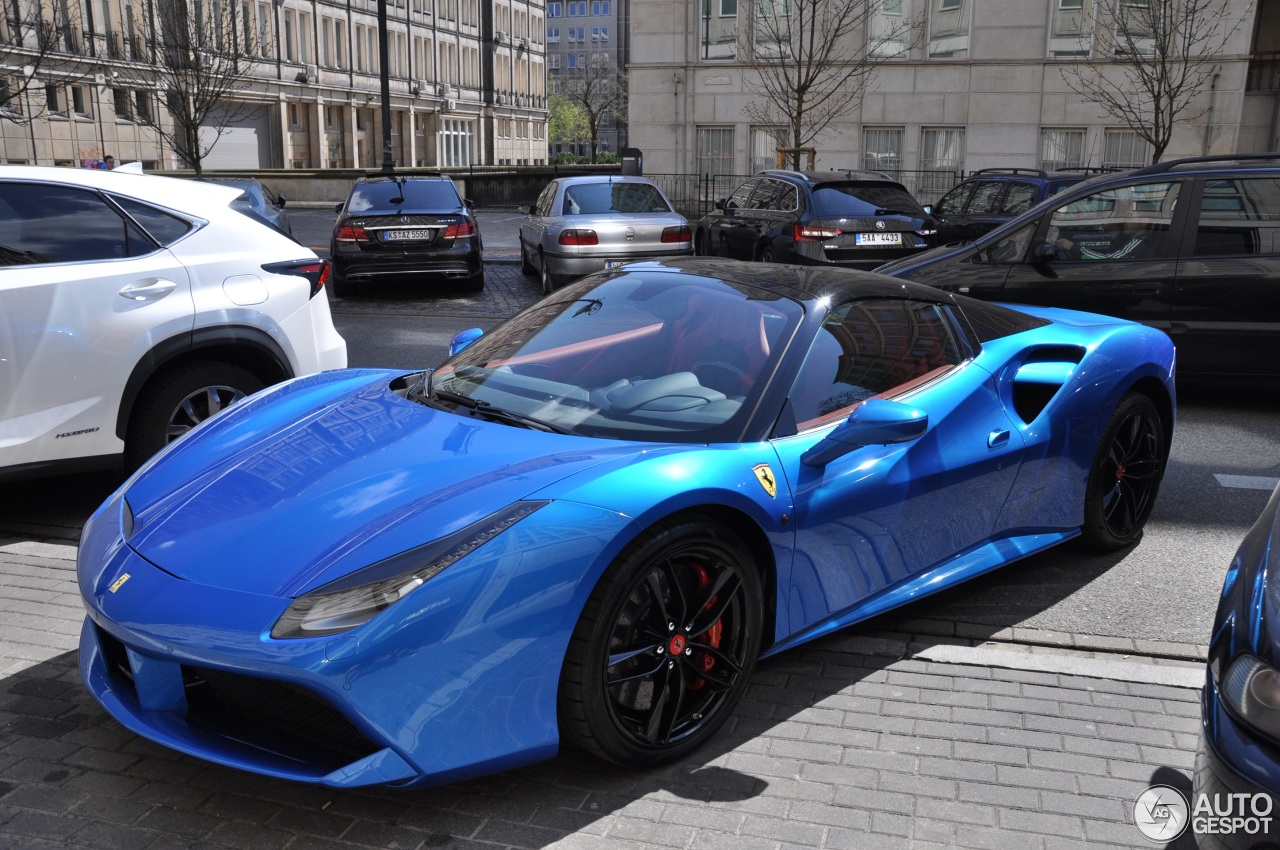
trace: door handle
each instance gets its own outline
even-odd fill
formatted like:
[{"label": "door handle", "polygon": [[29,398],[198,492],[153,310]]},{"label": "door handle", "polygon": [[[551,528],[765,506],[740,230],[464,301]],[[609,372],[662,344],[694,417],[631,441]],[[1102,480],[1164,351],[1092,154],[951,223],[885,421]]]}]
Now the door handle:
[{"label": "door handle", "polygon": [[1132,291],[1136,293],[1159,293],[1163,288],[1164,284],[1161,282],[1152,282],[1132,285]]},{"label": "door handle", "polygon": [[128,299],[137,301],[156,300],[168,294],[177,288],[177,283],[162,279],[158,279],[147,285],[129,285],[119,291],[119,295]]},{"label": "door handle", "polygon": [[996,448],[1004,445],[1008,443],[1010,438],[1010,431],[1006,430],[996,430],[989,433],[988,444],[989,448]]}]

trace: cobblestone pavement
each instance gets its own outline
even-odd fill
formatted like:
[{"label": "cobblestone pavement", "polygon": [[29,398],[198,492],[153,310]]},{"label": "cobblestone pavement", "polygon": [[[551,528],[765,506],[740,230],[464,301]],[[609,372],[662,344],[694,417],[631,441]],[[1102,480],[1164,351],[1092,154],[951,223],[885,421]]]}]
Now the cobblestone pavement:
[{"label": "cobblestone pavement", "polygon": [[[260,778],[178,755],[122,729],[88,696],[79,679],[75,648],[83,614],[74,580],[75,528],[0,528],[0,848],[278,848],[282,850],[353,848],[731,848],[926,848],[950,846],[1020,850],[1147,845],[1132,824],[1132,801],[1152,783],[1187,788],[1197,737],[1197,687],[1204,667],[1192,662],[906,633],[949,630],[935,623],[885,620],[821,640],[762,663],[737,714],[710,745],[668,768],[636,772],[607,767],[573,751],[538,766],[435,789],[339,791]],[[1055,636],[1023,633],[1021,639],[1053,644]]]}]

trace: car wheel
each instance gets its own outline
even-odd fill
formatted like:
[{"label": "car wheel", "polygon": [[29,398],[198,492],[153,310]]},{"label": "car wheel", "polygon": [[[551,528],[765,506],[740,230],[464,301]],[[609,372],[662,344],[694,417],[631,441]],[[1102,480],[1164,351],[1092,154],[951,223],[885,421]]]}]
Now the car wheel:
[{"label": "car wheel", "polygon": [[519,241],[520,249],[521,271],[523,275],[532,277],[538,272],[529,260],[526,251],[526,246],[521,237]]},{"label": "car wheel", "polygon": [[341,273],[334,268],[331,273],[330,283],[332,290],[334,296],[339,298],[348,297],[354,294],[354,287],[348,280],[345,275]]},{"label": "car wheel", "polygon": [[705,742],[724,723],[745,690],[759,651],[763,618],[760,576],[750,552],[727,527],[711,521],[679,521],[657,525],[633,541],[608,570],[585,605],[566,654],[559,694],[562,733],[584,750],[618,764],[639,768],[676,759]]},{"label": "car wheel", "polygon": [[1095,455],[1086,489],[1084,523],[1081,536],[1086,544],[1101,551],[1114,551],[1125,547],[1139,539],[1153,508],[1163,475],[1164,453],[1163,425],[1156,407],[1148,397],[1139,393],[1129,393],[1121,401],[1111,416]]},{"label": "car wheel", "polygon": [[770,245],[764,245],[758,250],[756,258],[757,261],[763,263],[774,263],[775,261],[774,254]]},{"label": "car wheel", "polygon": [[549,295],[555,291],[555,285],[550,273],[545,255],[540,254],[539,275],[540,282],[543,295]]},{"label": "car wheel", "polygon": [[474,293],[480,292],[483,290],[485,282],[485,275],[483,269],[465,280],[463,284],[463,290]]},{"label": "car wheel", "polygon": [[695,237],[694,250],[696,256],[705,256],[709,255],[708,244],[708,240],[704,231],[698,231]]},{"label": "car wheel", "polygon": [[153,379],[141,393],[131,415],[126,442],[125,459],[130,470],[135,469],[153,454],[203,421],[264,387],[264,381],[246,369],[228,363],[212,362],[198,362],[178,367]]}]

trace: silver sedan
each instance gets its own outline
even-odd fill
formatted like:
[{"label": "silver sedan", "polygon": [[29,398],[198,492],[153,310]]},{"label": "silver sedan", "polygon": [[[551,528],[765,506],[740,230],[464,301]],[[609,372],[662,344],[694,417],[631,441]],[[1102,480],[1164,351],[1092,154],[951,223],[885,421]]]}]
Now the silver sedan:
[{"label": "silver sedan", "polygon": [[521,222],[519,238],[523,273],[538,276],[546,295],[558,286],[590,273],[644,259],[665,258],[692,254],[691,230],[687,220],[675,211],[660,189],[649,179],[634,176],[596,175],[558,178],[545,187],[534,205],[520,207],[526,218]]}]

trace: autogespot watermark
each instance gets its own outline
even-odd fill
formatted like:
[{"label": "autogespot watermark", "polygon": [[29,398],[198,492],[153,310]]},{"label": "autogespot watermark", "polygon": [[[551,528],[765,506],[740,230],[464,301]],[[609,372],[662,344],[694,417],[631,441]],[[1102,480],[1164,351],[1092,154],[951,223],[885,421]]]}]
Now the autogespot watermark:
[{"label": "autogespot watermark", "polygon": [[1244,834],[1252,836],[1270,835],[1274,802],[1269,794],[1232,793],[1198,794],[1192,807],[1181,792],[1171,786],[1157,785],[1149,788],[1138,797],[1133,806],[1134,823],[1145,838],[1166,843],[1180,837],[1190,827],[1195,835],[1225,835]]}]

